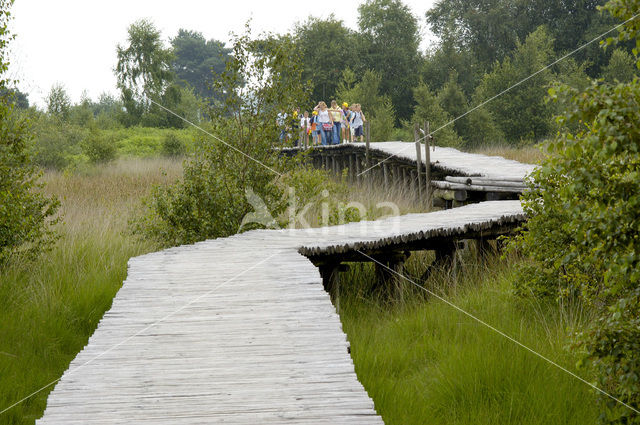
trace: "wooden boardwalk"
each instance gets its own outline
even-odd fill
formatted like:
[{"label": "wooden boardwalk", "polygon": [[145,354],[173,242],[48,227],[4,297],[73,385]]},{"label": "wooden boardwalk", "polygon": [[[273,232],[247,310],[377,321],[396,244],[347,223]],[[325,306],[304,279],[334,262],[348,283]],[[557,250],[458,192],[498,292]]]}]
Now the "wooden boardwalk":
[{"label": "wooden boardwalk", "polygon": [[381,424],[372,401],[357,379],[339,318],[323,286],[319,271],[305,255],[315,258],[377,252],[388,246],[418,247],[443,238],[462,238],[471,234],[480,235],[502,225],[519,223],[525,218],[518,200],[475,204],[451,210],[395,217],[380,221],[304,230],[256,230],[233,236],[170,249],[131,259],[127,278],[87,345],[72,362],[49,396],[47,408],[37,424],[251,424]]},{"label": "wooden boardwalk", "polygon": [[[443,175],[478,176],[490,178],[521,179],[533,171],[534,165],[526,164],[496,156],[491,156],[462,152],[453,148],[435,146],[431,148],[429,153],[431,167],[434,173]],[[414,143],[392,141],[390,142],[378,142],[370,144],[370,152],[372,156],[371,166],[375,165],[393,155],[391,159],[384,162],[392,163],[398,161],[404,161],[408,165],[417,163],[417,153]],[[356,153],[363,155],[366,147],[365,143],[351,143],[329,146],[317,146],[312,149],[330,152],[335,151],[336,155]],[[421,163],[426,164],[425,144],[421,144]],[[299,148],[284,148],[284,152],[297,152]]]}]

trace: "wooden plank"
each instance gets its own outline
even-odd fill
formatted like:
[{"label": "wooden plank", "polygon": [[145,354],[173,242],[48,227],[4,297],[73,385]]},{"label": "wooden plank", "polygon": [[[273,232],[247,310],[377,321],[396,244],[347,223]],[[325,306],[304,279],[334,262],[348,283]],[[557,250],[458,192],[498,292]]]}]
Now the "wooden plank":
[{"label": "wooden plank", "polygon": [[419,133],[418,129],[419,129],[417,122],[414,126],[414,132],[416,155],[416,166],[418,190],[418,198],[422,201],[422,174],[421,169],[422,165],[421,150],[421,144],[419,140]]},{"label": "wooden plank", "polygon": [[510,187],[523,188],[527,187],[523,180],[504,180],[492,179],[477,177],[464,177],[446,176],[445,181],[456,183],[469,185],[492,186]]},{"label": "wooden plank", "polygon": [[470,191],[491,192],[514,193],[519,194],[524,192],[527,189],[523,187],[489,186],[472,185],[448,182],[446,181],[433,181],[432,186],[440,189],[451,190],[463,190]]},{"label": "wooden plank", "polygon": [[427,120],[424,125],[424,129],[425,135],[424,139],[425,141],[424,145],[425,147],[425,197],[429,205],[431,198],[431,170],[430,147],[430,140],[431,136],[429,130],[429,123]]}]

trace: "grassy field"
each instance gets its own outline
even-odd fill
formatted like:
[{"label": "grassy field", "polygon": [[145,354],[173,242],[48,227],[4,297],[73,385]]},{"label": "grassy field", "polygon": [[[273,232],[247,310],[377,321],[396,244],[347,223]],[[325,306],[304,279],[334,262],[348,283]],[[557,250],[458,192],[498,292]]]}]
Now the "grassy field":
[{"label": "grassy field", "polygon": [[[526,425],[595,424],[598,414],[594,395],[588,386],[439,300],[415,288],[408,291],[409,302],[393,304],[371,297],[366,290],[374,276],[371,265],[360,265],[351,270],[341,282],[340,315],[349,340],[357,374],[387,424],[455,424],[476,425],[511,424]],[[453,276],[448,274],[435,275],[425,283],[430,290],[559,364],[589,380],[588,371],[575,371],[575,365],[578,358],[568,347],[572,332],[579,329],[589,318],[579,306],[558,307],[555,303],[546,305],[517,298],[510,291],[513,274],[513,262],[494,259],[489,265],[483,265],[472,259]],[[419,255],[407,266],[408,276],[419,276],[427,259]]]},{"label": "grassy field", "polygon": [[[126,265],[129,258],[156,249],[154,245],[134,239],[126,230],[128,220],[137,210],[140,198],[148,192],[152,184],[175,178],[181,171],[180,162],[164,160],[129,160],[95,168],[88,174],[69,174],[49,171],[44,178],[48,192],[61,197],[64,222],[59,228],[61,237],[52,251],[42,256],[33,264],[17,265],[0,276],[0,411],[60,377],[68,364],[83,347],[115,295],[126,275]],[[35,419],[42,415],[51,386],[26,400],[0,416],[0,424],[33,424]]]}]

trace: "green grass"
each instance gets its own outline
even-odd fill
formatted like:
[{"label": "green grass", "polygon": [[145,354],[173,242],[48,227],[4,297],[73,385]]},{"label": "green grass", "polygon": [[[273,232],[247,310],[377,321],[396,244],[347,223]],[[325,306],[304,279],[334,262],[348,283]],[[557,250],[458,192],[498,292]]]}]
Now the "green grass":
[{"label": "green grass", "polygon": [[125,157],[137,157],[146,158],[163,155],[163,142],[166,137],[170,135],[176,136],[185,146],[189,150],[193,150],[193,140],[198,130],[191,128],[181,130],[139,127],[126,128],[113,130],[102,130],[106,136],[111,137],[116,141],[118,148],[118,155]]},{"label": "green grass", "polygon": [[[64,234],[56,248],[33,265],[13,270],[2,276],[0,290],[0,395],[0,411],[25,396],[59,378],[70,362],[84,346],[103,314],[110,306],[113,298],[126,275],[126,264],[129,258],[148,249],[124,236],[113,234],[108,237],[86,235],[82,236]],[[2,415],[0,423],[7,424],[31,423],[42,415],[51,386]]]},{"label": "green grass", "polygon": [[[45,175],[47,191],[61,198],[64,222],[59,229],[61,237],[52,250],[33,263],[14,265],[0,276],[0,412],[8,407],[59,378],[79,351],[84,347],[126,276],[126,265],[129,258],[156,249],[153,244],[133,238],[127,231],[127,220],[138,211],[140,197],[148,192],[152,184],[172,179],[179,174],[180,162],[167,160],[137,161],[128,160],[94,168],[90,174],[76,174],[49,172]],[[33,424],[36,419],[42,416],[52,385],[0,415],[0,424]]]},{"label": "green grass", "polygon": [[[467,424],[471,425],[494,424],[595,424],[598,414],[594,393],[586,385],[488,328],[435,298],[411,291],[414,301],[394,305],[365,295],[363,290],[373,278],[371,267],[358,265],[341,283],[340,311],[344,329],[348,336],[357,374],[387,424]],[[431,289],[456,305],[573,372],[590,380],[588,371],[576,370],[577,354],[568,347],[572,331],[577,330],[589,319],[579,306],[559,307],[554,303],[544,304],[520,299],[511,294],[512,264],[493,264],[486,268],[469,266],[454,278],[447,275],[435,276],[427,283]],[[423,258],[410,265],[417,271],[424,262]]]}]

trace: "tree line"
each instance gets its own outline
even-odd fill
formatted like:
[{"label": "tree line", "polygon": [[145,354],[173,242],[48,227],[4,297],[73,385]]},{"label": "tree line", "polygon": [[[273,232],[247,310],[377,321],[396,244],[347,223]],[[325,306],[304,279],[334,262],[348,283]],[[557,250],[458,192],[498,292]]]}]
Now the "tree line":
[{"label": "tree line", "polygon": [[[308,105],[298,105],[303,109],[323,99],[360,103],[371,119],[376,140],[411,140],[412,123],[428,120],[436,131],[436,143],[460,147],[472,147],[485,144],[506,143],[517,145],[543,140],[559,129],[553,117],[559,111],[545,102],[546,88],[555,81],[580,89],[586,87],[590,78],[602,78],[607,81],[629,81],[637,74],[630,43],[621,43],[610,49],[600,49],[597,42],[588,43],[615,25],[614,18],[597,10],[605,0],[440,0],[422,17],[415,16],[401,0],[367,0],[358,7],[358,29],[353,31],[332,15],[325,19],[313,17],[298,23],[284,36],[262,35],[264,41],[293,40],[292,48],[298,51],[303,80],[308,91]],[[140,20],[129,26],[127,43],[117,47],[116,72],[120,94],[117,100],[105,94],[95,103],[83,98],[79,105],[70,105],[60,87],[54,87],[46,100],[49,114],[69,117],[75,109],[76,121],[101,115],[126,127],[137,126],[183,128],[187,123],[162,108],[159,104],[195,123],[207,118],[207,107],[223,101],[226,93],[216,93],[212,83],[220,78],[231,53],[222,41],[205,39],[201,33],[183,29],[165,45],[160,32],[150,20]],[[439,40],[426,51],[420,51],[420,23],[427,24]],[[543,70],[548,64],[580,47],[571,57]]]}]

